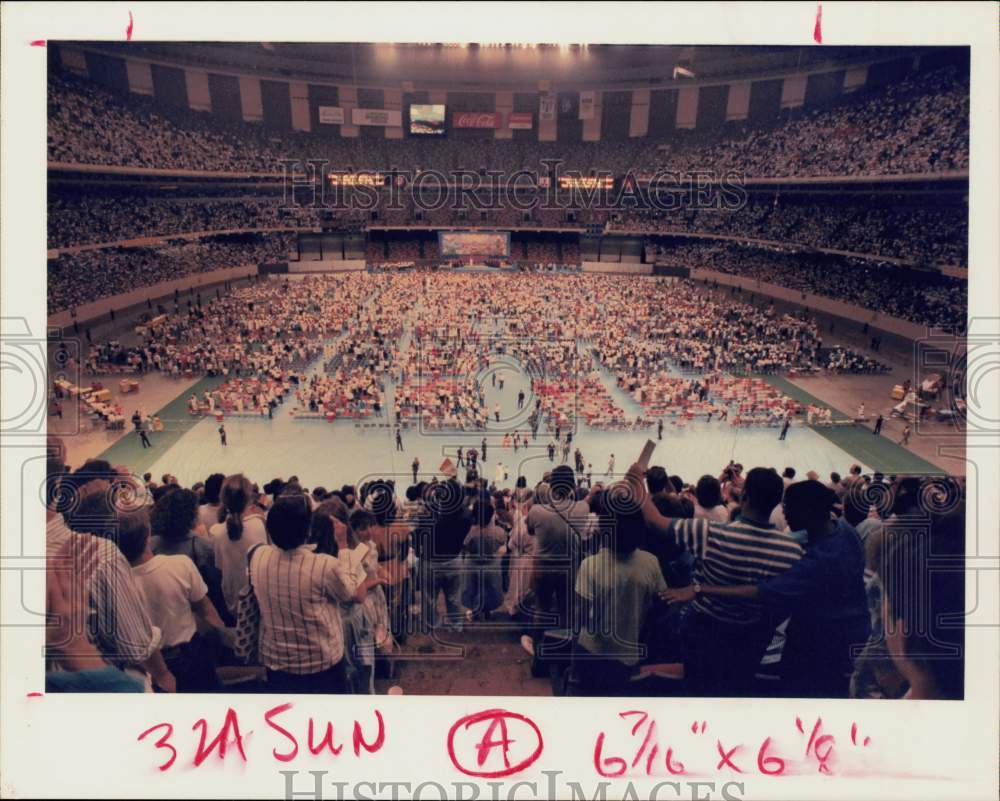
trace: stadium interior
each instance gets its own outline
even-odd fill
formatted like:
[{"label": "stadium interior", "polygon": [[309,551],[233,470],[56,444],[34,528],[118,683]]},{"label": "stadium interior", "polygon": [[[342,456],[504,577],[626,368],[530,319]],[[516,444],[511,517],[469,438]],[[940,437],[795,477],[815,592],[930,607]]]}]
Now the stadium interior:
[{"label": "stadium interior", "polygon": [[[961,629],[899,635],[917,591],[901,574],[937,554],[964,556],[970,53],[963,47],[787,47],[453,44],[50,42],[48,48],[48,241],[50,557],[72,536],[105,539],[102,557],[132,578],[102,603],[127,605],[141,652],[122,656],[111,635],[93,634],[104,688],[160,691],[905,698],[962,698],[962,658],[937,658],[962,640]],[[929,578],[940,613],[964,610],[961,573]],[[71,665],[50,653],[50,689],[81,690]],[[899,533],[916,521],[927,536],[915,543]],[[650,462],[636,464],[647,440],[655,445]]]}]

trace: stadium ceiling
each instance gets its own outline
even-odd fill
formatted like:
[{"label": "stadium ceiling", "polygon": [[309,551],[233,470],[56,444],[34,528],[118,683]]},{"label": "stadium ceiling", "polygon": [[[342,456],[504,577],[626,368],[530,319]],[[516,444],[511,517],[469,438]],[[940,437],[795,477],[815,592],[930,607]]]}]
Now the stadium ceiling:
[{"label": "stadium ceiling", "polygon": [[133,42],[129,43],[79,42],[75,44],[121,57],[131,56],[169,64],[282,78],[389,86],[411,85],[473,90],[512,89],[537,90],[540,82],[550,82],[553,88],[636,86],[655,86],[698,79],[715,81],[776,75],[800,69],[813,70],[915,55],[926,49],[914,47],[848,47],[718,46],[486,43],[421,43]]}]

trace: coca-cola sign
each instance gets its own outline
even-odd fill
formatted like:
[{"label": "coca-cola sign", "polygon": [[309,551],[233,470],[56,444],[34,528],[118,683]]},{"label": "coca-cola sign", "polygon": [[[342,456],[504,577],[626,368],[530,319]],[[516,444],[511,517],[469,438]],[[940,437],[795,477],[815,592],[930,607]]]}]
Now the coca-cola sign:
[{"label": "coca-cola sign", "polygon": [[495,129],[501,127],[501,115],[493,112],[454,112],[452,119],[452,127],[458,129],[468,129],[472,128],[485,129]]}]

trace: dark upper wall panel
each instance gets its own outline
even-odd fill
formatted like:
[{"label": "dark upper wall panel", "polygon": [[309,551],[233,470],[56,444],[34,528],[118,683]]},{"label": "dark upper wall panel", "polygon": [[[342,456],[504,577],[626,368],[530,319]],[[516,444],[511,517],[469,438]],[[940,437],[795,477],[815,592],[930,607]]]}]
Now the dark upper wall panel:
[{"label": "dark upper wall panel", "polygon": [[613,92],[603,92],[602,99],[601,140],[623,140],[628,139],[631,115],[632,91],[615,91]]},{"label": "dark upper wall panel", "polygon": [[281,130],[291,130],[291,115],[290,92],[288,83],[284,82],[261,80],[260,85],[264,123],[266,127]]},{"label": "dark upper wall panel", "polygon": [[701,130],[719,128],[725,123],[729,89],[728,85],[702,86],[699,93],[696,123],[696,128]]},{"label": "dark upper wall panel", "polygon": [[650,110],[648,135],[652,137],[662,137],[670,135],[675,129],[676,122],[677,90],[660,90],[651,92],[650,101]]},{"label": "dark upper wall panel", "polygon": [[812,74],[808,76],[804,104],[809,108],[832,104],[841,96],[845,72],[841,70],[832,72]]},{"label": "dark upper wall panel", "polygon": [[319,122],[319,106],[339,107],[339,92],[336,86],[309,84],[308,91],[311,126],[312,131],[336,136],[340,135],[340,126],[336,124],[327,124]]},{"label": "dark upper wall panel", "polygon": [[[357,95],[359,108],[376,109],[384,109],[384,94],[383,89],[359,87]],[[366,125],[360,127],[360,137],[365,138],[384,138],[385,132],[383,127]]]},{"label": "dark upper wall panel", "polygon": [[242,122],[242,107],[239,88],[239,80],[234,76],[208,73],[209,91],[213,115],[228,122]]},{"label": "dark upper wall panel", "polygon": [[151,67],[152,80],[154,92],[154,96],[157,101],[176,108],[188,108],[188,102],[187,89],[183,70],[153,63]]},{"label": "dark upper wall panel", "polygon": [[89,77],[99,84],[112,91],[124,94],[128,93],[128,78],[124,59],[112,57],[87,51],[85,57]]},{"label": "dark upper wall panel", "polygon": [[748,113],[748,123],[755,125],[762,125],[776,122],[780,115],[780,108],[783,83],[781,79],[753,82],[751,86],[750,99]]}]

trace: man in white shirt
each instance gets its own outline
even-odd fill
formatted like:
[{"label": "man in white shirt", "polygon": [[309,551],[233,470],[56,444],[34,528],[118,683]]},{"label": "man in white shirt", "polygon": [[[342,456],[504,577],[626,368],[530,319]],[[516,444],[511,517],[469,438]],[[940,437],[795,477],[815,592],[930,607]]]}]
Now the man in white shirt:
[{"label": "man in white shirt", "polygon": [[151,619],[162,632],[161,650],[168,667],[176,678],[179,692],[220,692],[222,688],[215,671],[219,639],[199,634],[199,621],[204,629],[213,630],[225,641],[231,643],[231,638],[208,595],[208,588],[193,561],[186,555],[154,555],[150,546],[150,528],[148,515],[144,510],[118,516],[118,535],[119,547],[132,566],[132,572]]}]

